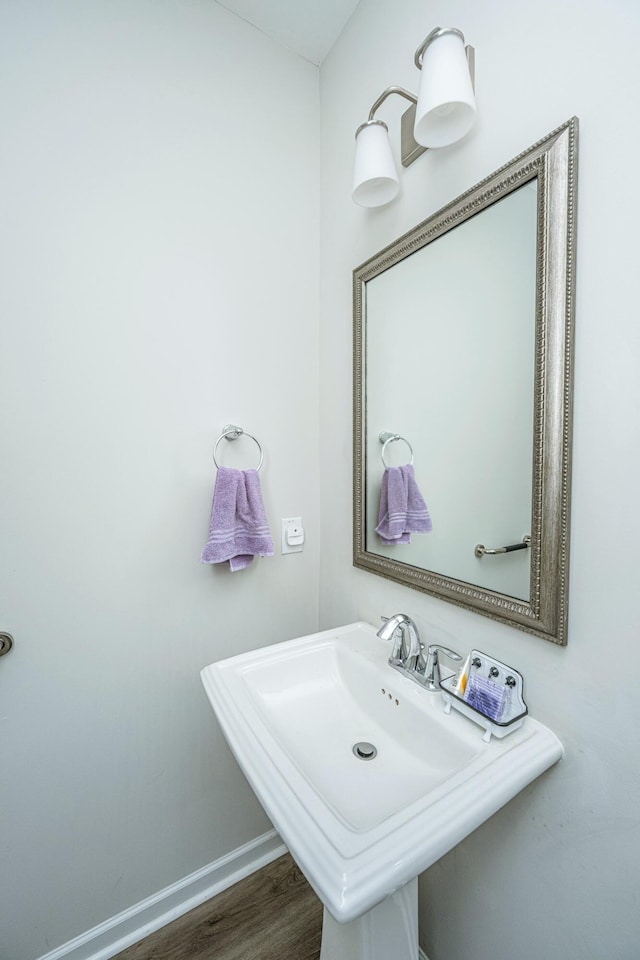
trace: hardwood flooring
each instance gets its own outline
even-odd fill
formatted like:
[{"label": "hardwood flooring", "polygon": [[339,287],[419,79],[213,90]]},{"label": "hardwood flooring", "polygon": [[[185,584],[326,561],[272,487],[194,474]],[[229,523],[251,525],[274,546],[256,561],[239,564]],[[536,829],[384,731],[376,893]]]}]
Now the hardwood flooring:
[{"label": "hardwood flooring", "polygon": [[322,905],[291,857],[287,854],[121,953],[112,960],[319,960],[322,919]]}]

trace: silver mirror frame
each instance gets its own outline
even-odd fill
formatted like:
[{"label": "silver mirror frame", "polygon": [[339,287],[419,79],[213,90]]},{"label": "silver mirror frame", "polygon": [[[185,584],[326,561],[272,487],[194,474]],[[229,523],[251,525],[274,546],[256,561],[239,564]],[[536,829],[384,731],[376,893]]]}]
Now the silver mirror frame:
[{"label": "silver mirror frame", "polygon": [[[561,645],[567,644],[572,424],[578,131],[578,119],[574,117],[355,269],[353,273],[354,506],[353,517],[354,566],[466,608]],[[535,177],[538,182],[534,420],[530,598],[527,602],[366,551],[366,283],[373,278]]]}]

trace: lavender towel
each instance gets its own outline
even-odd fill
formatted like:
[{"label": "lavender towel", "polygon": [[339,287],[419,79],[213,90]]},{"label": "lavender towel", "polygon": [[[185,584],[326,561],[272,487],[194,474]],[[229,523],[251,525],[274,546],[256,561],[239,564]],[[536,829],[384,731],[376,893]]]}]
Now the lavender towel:
[{"label": "lavender towel", "polygon": [[430,532],[432,528],[432,521],[426,504],[417,486],[413,465],[407,464],[400,467],[390,467],[385,469],[382,480],[379,514],[379,521],[376,531],[384,545],[390,545],[410,543],[410,532]]},{"label": "lavender towel", "polygon": [[209,538],[201,556],[201,563],[217,563],[229,561],[231,572],[243,569],[251,564],[254,556],[273,556],[274,546],[267,520],[258,473],[255,469],[243,471],[219,466],[216,479],[211,512]]}]

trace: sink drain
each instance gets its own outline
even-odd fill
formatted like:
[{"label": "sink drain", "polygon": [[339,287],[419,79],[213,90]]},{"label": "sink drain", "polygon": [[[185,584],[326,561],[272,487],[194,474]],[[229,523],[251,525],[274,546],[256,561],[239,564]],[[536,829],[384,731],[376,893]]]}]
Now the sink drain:
[{"label": "sink drain", "polygon": [[373,760],[377,754],[377,749],[371,742],[361,741],[354,744],[352,749],[355,756],[363,760]]}]

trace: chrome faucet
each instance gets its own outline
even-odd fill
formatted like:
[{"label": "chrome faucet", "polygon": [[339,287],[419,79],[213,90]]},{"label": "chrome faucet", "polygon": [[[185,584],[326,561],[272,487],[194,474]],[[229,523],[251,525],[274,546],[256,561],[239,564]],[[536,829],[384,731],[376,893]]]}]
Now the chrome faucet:
[{"label": "chrome faucet", "polygon": [[442,653],[454,661],[462,660],[461,655],[447,647],[440,644],[429,644],[426,659],[423,652],[425,646],[420,640],[418,629],[413,620],[406,614],[396,614],[390,618],[382,617],[384,624],[377,632],[377,636],[386,641],[393,639],[393,647],[389,661],[389,665],[421,685],[425,689],[434,693],[441,689],[441,680],[439,654]]},{"label": "chrome faucet", "polygon": [[405,671],[415,668],[418,660],[422,655],[423,646],[420,641],[417,626],[409,616],[404,614],[396,614],[390,618],[382,617],[384,624],[377,632],[377,636],[386,641],[394,639],[389,665]]}]

